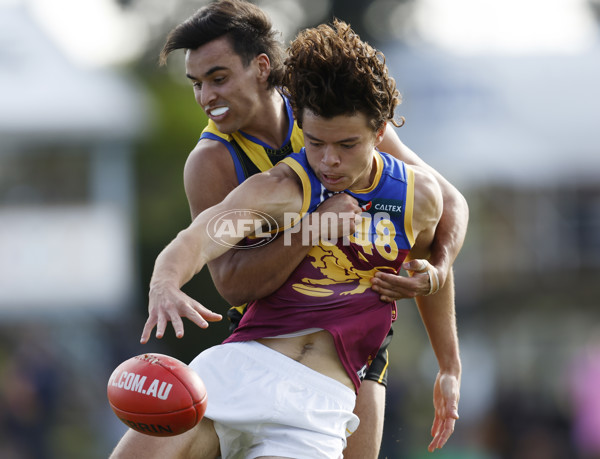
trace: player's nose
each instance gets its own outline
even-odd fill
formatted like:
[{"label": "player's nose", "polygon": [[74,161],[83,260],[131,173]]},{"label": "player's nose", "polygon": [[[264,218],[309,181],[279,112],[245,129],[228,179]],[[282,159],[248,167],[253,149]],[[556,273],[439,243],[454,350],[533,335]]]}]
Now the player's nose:
[{"label": "player's nose", "polygon": [[330,146],[324,146],[321,160],[323,164],[329,167],[333,167],[339,165],[340,161],[340,158],[336,151],[334,147]]},{"label": "player's nose", "polygon": [[212,90],[208,85],[204,85],[200,90],[199,98],[199,102],[202,107],[206,107],[211,105],[211,103],[215,101],[217,97],[216,91]]}]

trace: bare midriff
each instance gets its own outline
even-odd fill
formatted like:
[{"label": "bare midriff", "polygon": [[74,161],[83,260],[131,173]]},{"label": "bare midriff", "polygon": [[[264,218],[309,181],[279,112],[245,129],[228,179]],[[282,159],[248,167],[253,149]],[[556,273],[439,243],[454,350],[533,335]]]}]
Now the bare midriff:
[{"label": "bare midriff", "polygon": [[332,378],[342,383],[354,391],[355,387],[343,366],[338,356],[333,338],[329,332],[323,330],[305,335],[293,337],[269,338],[258,339],[257,342],[283,354],[292,359],[322,374]]}]

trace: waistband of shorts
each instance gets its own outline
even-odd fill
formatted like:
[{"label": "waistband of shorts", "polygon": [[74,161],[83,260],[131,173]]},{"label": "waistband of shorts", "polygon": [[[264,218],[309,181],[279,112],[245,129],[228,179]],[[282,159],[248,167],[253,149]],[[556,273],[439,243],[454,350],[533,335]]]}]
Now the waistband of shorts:
[{"label": "waistband of shorts", "polygon": [[300,377],[310,378],[311,389],[312,388],[346,403],[350,403],[354,405],[356,396],[355,392],[340,382],[288,357],[287,356],[256,341],[245,341],[241,342],[229,342],[221,345],[235,347],[238,352],[245,354],[247,358],[254,361],[259,364],[269,363],[269,370],[289,377],[296,374]]}]

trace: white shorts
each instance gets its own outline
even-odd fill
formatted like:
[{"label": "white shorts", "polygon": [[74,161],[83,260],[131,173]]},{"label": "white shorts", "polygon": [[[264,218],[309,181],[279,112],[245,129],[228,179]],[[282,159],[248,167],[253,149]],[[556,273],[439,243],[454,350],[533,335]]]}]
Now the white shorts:
[{"label": "white shorts", "polygon": [[191,362],[190,367],[199,374],[207,387],[208,403],[205,416],[213,421],[220,440],[222,459],[254,458],[260,456],[279,456],[299,459],[340,458],[346,445],[346,437],[356,430],[359,420],[353,413],[355,402],[355,393],[340,382],[319,373],[255,341],[228,343],[212,347],[203,352]]}]

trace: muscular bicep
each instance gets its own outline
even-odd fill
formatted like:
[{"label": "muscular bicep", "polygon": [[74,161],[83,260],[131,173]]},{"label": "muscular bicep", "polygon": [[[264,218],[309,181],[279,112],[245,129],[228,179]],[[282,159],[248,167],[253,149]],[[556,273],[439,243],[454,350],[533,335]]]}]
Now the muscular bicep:
[{"label": "muscular bicep", "polygon": [[412,166],[414,173],[414,201],[412,221],[415,244],[410,254],[410,258],[423,258],[428,257],[437,227],[442,215],[443,209],[443,199],[441,189],[437,181],[429,172],[418,166]]},{"label": "muscular bicep", "polygon": [[300,185],[291,173],[282,172],[282,168],[274,168],[269,171],[253,176],[241,184],[230,193],[219,203],[202,211],[193,221],[189,229],[183,233],[186,237],[187,244],[195,251],[194,244],[198,244],[201,256],[200,262],[206,263],[216,258],[226,252],[228,247],[233,247],[244,238],[252,235],[259,230],[262,232],[263,223],[269,223],[272,218],[282,227],[289,213],[299,213],[302,206],[302,195]]},{"label": "muscular bicep", "polygon": [[290,167],[284,164],[280,164],[267,171],[250,177],[230,193],[226,197],[217,207],[222,211],[241,210],[247,210],[251,213],[255,211],[264,214],[277,221],[280,226],[286,222],[286,215],[300,212],[302,208],[303,198],[301,183]]},{"label": "muscular bicep", "polygon": [[443,213],[440,219],[429,259],[438,269],[441,279],[445,279],[445,275],[454,261],[460,250],[466,235],[469,213],[467,202],[460,192],[436,170],[426,163],[409,148],[401,142],[395,130],[390,126],[386,131],[384,138],[377,148],[392,155],[408,164],[420,167],[431,174],[437,182],[441,191],[443,202]]},{"label": "muscular bicep", "polygon": [[[284,246],[278,243],[271,243],[264,246],[250,250],[231,249],[208,263],[209,270],[214,284],[219,293],[231,304],[239,304],[262,297],[279,287],[289,274],[286,270],[290,264],[298,264],[303,254],[297,247]],[[227,150],[221,145],[223,149],[207,153],[198,149],[194,150],[187,161],[184,173],[185,186],[193,219],[205,209],[222,202],[238,185],[233,162]],[[260,196],[272,194],[265,189],[261,189]],[[230,205],[243,206],[247,204],[237,201]],[[281,258],[286,269],[282,269]]]},{"label": "muscular bicep", "polygon": [[202,212],[211,207],[218,206],[219,211],[225,211],[237,209],[253,209],[268,213],[274,218],[283,220],[283,214],[295,210],[300,211],[302,204],[302,192],[299,180],[289,166],[281,164],[265,172],[252,176],[238,186],[233,162],[223,146],[220,150],[214,144],[210,149],[197,147],[189,156],[184,169],[184,184],[193,220]]}]

